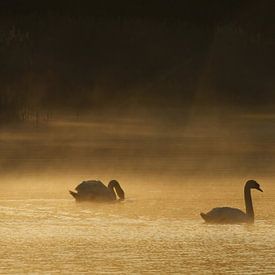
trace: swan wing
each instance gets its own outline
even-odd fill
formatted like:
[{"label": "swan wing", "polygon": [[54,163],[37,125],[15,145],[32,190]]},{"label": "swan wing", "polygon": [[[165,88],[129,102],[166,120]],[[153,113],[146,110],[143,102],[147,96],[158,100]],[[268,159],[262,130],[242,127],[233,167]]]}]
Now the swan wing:
[{"label": "swan wing", "polygon": [[238,223],[245,222],[246,218],[246,214],[242,211],[240,209],[228,207],[221,207],[217,208],[213,208],[212,210],[205,214],[202,214],[202,216],[205,220],[206,222],[213,223]]},{"label": "swan wing", "polygon": [[96,199],[107,199],[112,198],[112,195],[110,191],[101,181],[93,180],[88,180],[90,181],[85,181],[79,184],[75,189],[77,192],[78,190],[78,195],[83,199],[95,200]]},{"label": "swan wing", "polygon": [[95,192],[99,190],[103,190],[108,188],[100,181],[94,180],[90,180],[88,181],[84,181],[78,185],[75,189],[79,193]]}]

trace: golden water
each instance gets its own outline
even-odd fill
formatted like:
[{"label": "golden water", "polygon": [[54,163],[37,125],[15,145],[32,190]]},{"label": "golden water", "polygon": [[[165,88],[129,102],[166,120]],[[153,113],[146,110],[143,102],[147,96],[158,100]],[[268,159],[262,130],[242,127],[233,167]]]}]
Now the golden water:
[{"label": "golden water", "polygon": [[121,203],[86,203],[76,204],[66,191],[73,186],[73,182],[63,181],[60,177],[58,188],[47,188],[43,191],[38,187],[30,192],[14,183],[10,183],[4,189],[0,199],[0,263],[0,273],[63,273],[126,274],[212,274],[275,274],[275,189],[272,183],[261,180],[264,193],[253,191],[253,199],[256,215],[255,225],[206,225],[199,216],[199,212],[209,210],[213,207],[225,205],[244,208],[242,187],[243,183],[233,179],[219,183],[202,179],[183,181],[139,184],[135,181],[124,179],[121,183],[127,195],[127,199]]},{"label": "golden water", "polygon": [[[203,116],[196,120],[166,125],[161,121],[127,119],[106,121],[56,121],[37,128],[26,125],[0,131],[0,270],[0,274],[40,273],[50,274],[54,273],[125,274],[275,274],[275,187],[274,183],[275,147],[274,117],[252,117],[234,116],[219,122],[217,115],[210,121]],[[199,214],[218,206],[230,206],[244,209],[243,186],[247,179],[257,179],[264,192],[253,191],[252,195],[256,216],[255,225],[205,225]],[[99,204],[76,204],[68,192],[84,179],[100,179],[105,183],[116,178],[126,192],[126,199],[123,203]]]}]

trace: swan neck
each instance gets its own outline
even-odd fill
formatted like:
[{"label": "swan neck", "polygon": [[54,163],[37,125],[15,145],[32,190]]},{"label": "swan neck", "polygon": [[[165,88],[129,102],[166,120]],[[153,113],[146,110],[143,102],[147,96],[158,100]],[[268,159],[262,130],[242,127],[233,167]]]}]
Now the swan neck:
[{"label": "swan neck", "polygon": [[251,193],[251,189],[249,187],[245,186],[244,191],[245,202],[246,210],[246,214],[249,220],[254,221],[254,211],[252,202]]},{"label": "swan neck", "polygon": [[115,201],[116,197],[116,194],[114,190],[114,186],[108,186],[108,188],[112,195]]},{"label": "swan neck", "polygon": [[115,199],[116,199],[116,195],[118,196],[120,200],[124,200],[125,196],[123,189],[121,187],[118,182],[114,183],[110,183],[108,187],[112,193]]}]

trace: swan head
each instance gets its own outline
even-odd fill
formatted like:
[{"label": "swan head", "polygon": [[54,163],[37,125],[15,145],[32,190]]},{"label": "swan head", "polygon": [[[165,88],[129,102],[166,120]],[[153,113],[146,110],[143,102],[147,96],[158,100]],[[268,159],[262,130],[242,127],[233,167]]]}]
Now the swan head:
[{"label": "swan head", "polygon": [[260,188],[259,182],[258,184],[255,180],[248,180],[246,183],[245,187],[251,189],[256,189],[262,192],[264,191]]}]

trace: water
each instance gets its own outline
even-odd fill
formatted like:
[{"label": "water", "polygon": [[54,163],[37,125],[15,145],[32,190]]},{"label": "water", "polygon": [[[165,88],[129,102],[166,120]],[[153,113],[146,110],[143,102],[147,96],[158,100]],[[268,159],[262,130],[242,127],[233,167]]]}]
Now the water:
[{"label": "water", "polygon": [[244,208],[242,194],[243,183],[234,180],[218,183],[201,179],[191,180],[185,183],[175,182],[170,184],[154,182],[139,185],[128,178],[128,182],[121,182],[128,198],[122,203],[88,203],[76,204],[64,188],[65,181],[61,183],[57,189],[46,188],[44,192],[38,189],[30,192],[26,189],[5,188],[0,199],[0,248],[0,273],[59,273],[130,274],[227,274],[275,274],[275,268],[275,189],[273,185],[262,178],[262,186],[264,193],[253,191],[253,199],[256,215],[255,225],[206,225],[199,216],[199,212],[209,210],[213,207],[225,205]]},{"label": "water", "polygon": [[[0,178],[1,182],[0,207],[0,273],[7,274],[38,273],[51,274],[55,273],[124,274],[275,274],[275,192],[274,155],[275,145],[274,116],[243,116],[235,114],[219,121],[220,115],[209,118],[201,117],[168,124],[162,120],[138,119],[98,119],[90,118],[83,121],[59,120],[35,127],[25,124],[14,128],[0,129]],[[198,214],[219,206],[230,206],[244,209],[243,186],[247,179],[257,179],[265,193],[254,191],[252,195],[256,216],[255,225],[206,225]],[[126,200],[122,203],[100,204],[76,204],[68,192],[83,180],[99,179],[106,183],[112,179],[117,179],[125,190]]]}]

